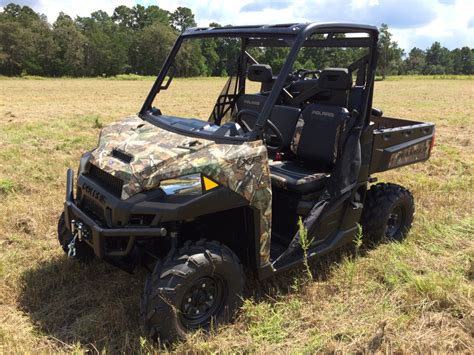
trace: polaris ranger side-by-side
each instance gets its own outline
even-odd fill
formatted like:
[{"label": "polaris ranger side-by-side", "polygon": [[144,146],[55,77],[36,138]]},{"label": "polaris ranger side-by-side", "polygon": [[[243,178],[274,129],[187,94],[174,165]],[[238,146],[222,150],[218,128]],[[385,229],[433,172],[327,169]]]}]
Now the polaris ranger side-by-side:
[{"label": "polaris ranger side-by-side", "polygon": [[[65,207],[59,221],[59,240],[65,252],[72,258],[84,260],[95,256],[127,270],[143,264],[151,271],[144,288],[141,306],[145,329],[150,337],[171,340],[183,337],[188,330],[208,327],[230,320],[239,306],[244,283],[244,269],[262,279],[302,264],[303,256],[298,229],[299,217],[314,241],[307,252],[310,259],[351,244],[361,223],[365,240],[375,242],[383,238],[401,240],[411,228],[414,211],[413,196],[404,188],[394,184],[374,184],[376,173],[427,160],[434,142],[434,124],[386,117],[372,105],[377,54],[378,30],[372,26],[345,24],[287,24],[283,25],[188,29],[177,39],[138,115],[129,117],[105,127],[101,132],[98,147],[81,156],[75,190],[73,171],[68,169]],[[199,41],[220,41],[235,53],[233,69],[207,120],[177,117],[154,105],[163,90],[167,90],[180,66],[180,51]],[[287,56],[283,62],[271,63],[271,52],[276,49]],[[313,59],[304,63],[315,67],[298,67],[298,55],[304,53]],[[345,64],[338,52],[352,60]],[[325,50],[326,57],[317,56],[318,50]],[[266,63],[257,63],[258,58],[268,58]]]}]

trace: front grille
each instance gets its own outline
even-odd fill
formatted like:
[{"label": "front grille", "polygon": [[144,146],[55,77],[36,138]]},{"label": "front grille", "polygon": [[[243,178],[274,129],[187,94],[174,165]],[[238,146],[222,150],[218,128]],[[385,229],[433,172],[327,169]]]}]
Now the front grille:
[{"label": "front grille", "polygon": [[92,164],[91,164],[88,176],[106,190],[111,193],[115,196],[120,198],[122,192],[123,182],[121,179],[110,174]]},{"label": "front grille", "polygon": [[87,196],[84,196],[82,200],[82,204],[81,206],[85,213],[97,221],[104,223],[105,223],[105,216],[104,209],[99,205],[92,199]]}]

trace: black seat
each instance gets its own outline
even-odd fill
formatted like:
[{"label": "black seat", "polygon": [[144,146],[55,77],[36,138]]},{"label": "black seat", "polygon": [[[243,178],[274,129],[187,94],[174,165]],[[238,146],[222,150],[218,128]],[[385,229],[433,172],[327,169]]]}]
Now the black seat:
[{"label": "black seat", "polygon": [[[294,107],[279,105],[275,105],[270,116],[269,120],[272,121],[282,134],[283,141],[282,144],[282,150],[289,150],[297,121],[300,115],[301,110]],[[245,109],[260,113],[262,110],[266,100],[267,96],[260,94],[242,94],[237,101],[237,112]],[[270,66],[262,64],[255,64],[250,66],[247,75],[249,80],[263,83],[270,83],[273,79],[272,71]],[[246,127],[249,130],[253,129],[257,119],[256,115],[249,114],[245,114],[240,117],[242,122]]]},{"label": "black seat", "polygon": [[272,185],[287,190],[295,192],[302,195],[307,194],[322,189],[325,185],[327,179],[330,175],[327,173],[322,172],[318,173],[310,169],[306,168],[295,162],[285,161],[287,162],[272,162],[270,165],[271,177]]},{"label": "black seat", "polygon": [[275,105],[273,109],[269,119],[278,129],[282,135],[282,146],[281,151],[289,151],[295,129],[298,119],[300,116],[301,110],[297,108],[279,105]]},{"label": "black seat", "polygon": [[[262,110],[266,100],[267,96],[260,94],[243,94],[238,99],[236,103],[237,108],[237,112],[244,110],[251,110],[260,113]],[[270,83],[273,79],[272,69],[269,65],[261,64],[254,64],[248,67],[247,77],[249,81],[259,82],[263,85],[265,83]],[[244,114],[239,118],[248,130],[252,130],[257,118],[255,115],[248,114]]]},{"label": "black seat", "polygon": [[[269,119],[278,128],[282,135],[282,151],[289,150],[298,118],[299,118],[301,110],[297,108],[280,105],[275,105]],[[265,101],[266,97],[259,95],[242,95],[237,102],[237,106],[238,110],[247,109],[260,112]],[[252,130],[258,117],[248,114],[250,115],[243,115],[241,119],[248,130]]]},{"label": "black seat", "polygon": [[317,103],[326,104],[344,107],[348,107],[348,93],[352,86],[352,76],[347,68],[328,68],[321,71],[317,79],[310,79],[304,78],[293,83],[289,90],[296,96],[292,101],[292,104],[297,106],[304,105],[308,103]]},{"label": "black seat", "polygon": [[317,81],[319,88],[325,90],[315,97],[320,102],[307,105],[304,109],[296,127],[291,148],[296,157],[294,161],[274,162],[270,165],[272,185],[300,194],[305,194],[322,189],[325,185],[334,166],[339,149],[341,135],[346,121],[349,117],[349,113],[346,108],[348,104],[348,92],[352,85],[352,77],[348,70],[343,68],[328,68],[321,72]]},{"label": "black seat", "polygon": [[328,68],[321,71],[319,78],[319,86],[324,89],[329,90],[330,94],[326,97],[321,97],[318,101],[318,103],[323,103],[331,105],[346,107],[348,106],[348,93],[352,86],[353,81],[352,76],[348,69],[344,68]]},{"label": "black seat", "polygon": [[296,127],[291,148],[297,159],[293,161],[273,162],[270,165],[272,184],[281,188],[301,194],[306,194],[323,188],[335,163],[338,154],[341,134],[345,123],[349,116],[348,110],[343,107],[319,104],[310,104],[304,109]]},{"label": "black seat", "polygon": [[[261,112],[267,98],[268,97],[263,95],[257,94],[243,94],[239,96],[239,97],[236,103],[238,112],[244,109],[247,109],[258,112]],[[254,116],[249,115],[245,115],[245,120],[250,119],[257,120]]]}]

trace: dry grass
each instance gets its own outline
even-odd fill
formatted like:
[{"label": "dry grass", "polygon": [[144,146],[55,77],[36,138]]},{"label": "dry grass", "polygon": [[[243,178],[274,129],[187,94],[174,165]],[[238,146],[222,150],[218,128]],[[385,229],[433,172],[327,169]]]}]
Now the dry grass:
[{"label": "dry grass", "polygon": [[[469,352],[473,350],[474,320],[473,306],[474,250],[474,121],[472,117],[474,97],[474,80],[405,80],[377,82],[375,102],[389,115],[432,121],[437,124],[437,145],[430,161],[381,175],[381,179],[400,183],[411,189],[415,196],[417,213],[414,227],[407,241],[401,244],[382,245],[357,259],[344,257],[336,262],[326,262],[315,266],[316,281],[306,284],[295,272],[253,287],[236,322],[210,335],[195,333],[171,350],[181,351],[240,352],[356,352],[360,351],[435,352]],[[79,155],[96,144],[100,125],[138,111],[151,85],[151,81],[129,81],[94,79],[23,80],[1,79],[0,108],[0,353],[63,352],[79,352],[89,349],[102,352],[153,352],[159,349],[139,336],[138,301],[145,275],[141,270],[132,277],[100,261],[86,266],[68,261],[56,242],[56,221],[62,207],[65,169],[70,166],[77,167]],[[224,82],[220,79],[208,80],[176,80],[173,92],[167,93],[169,101],[162,105],[163,111],[174,110],[183,115],[207,117],[214,100],[207,99],[219,92]]]}]

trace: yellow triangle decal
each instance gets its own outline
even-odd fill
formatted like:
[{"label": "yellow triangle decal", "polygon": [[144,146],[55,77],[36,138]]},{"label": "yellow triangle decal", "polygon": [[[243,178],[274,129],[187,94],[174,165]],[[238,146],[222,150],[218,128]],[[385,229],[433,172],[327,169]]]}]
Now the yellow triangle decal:
[{"label": "yellow triangle decal", "polygon": [[203,175],[203,180],[205,192],[206,191],[210,190],[218,186],[218,184],[208,178],[204,176]]}]

